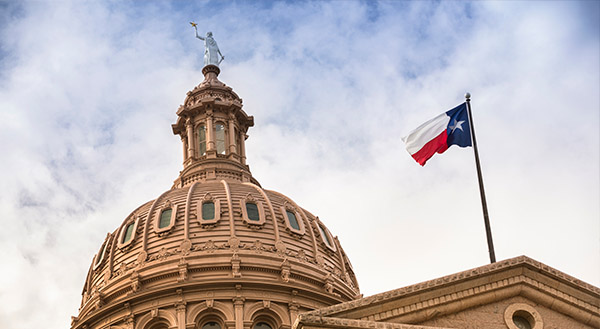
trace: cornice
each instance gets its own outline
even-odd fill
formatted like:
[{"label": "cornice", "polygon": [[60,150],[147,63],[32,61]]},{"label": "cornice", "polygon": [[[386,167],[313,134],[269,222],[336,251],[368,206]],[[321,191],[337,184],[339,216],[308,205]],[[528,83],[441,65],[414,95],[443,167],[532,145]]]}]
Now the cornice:
[{"label": "cornice", "polygon": [[332,317],[325,317],[309,314],[311,313],[305,313],[303,314],[299,314],[295,324],[291,327],[294,329],[301,329],[305,327],[315,328],[313,327],[326,328],[335,328],[360,329],[364,328],[391,329],[449,329],[447,328],[404,324],[392,323],[386,323],[371,321],[348,319]]},{"label": "cornice", "polygon": [[[597,322],[600,318],[600,289],[532,259],[524,256],[514,258],[491,264],[421,283],[328,307],[307,313],[308,315],[333,316],[359,309],[363,309],[395,300],[412,297],[417,295],[458,285],[465,282],[493,275],[504,271],[521,267],[529,268],[532,272],[524,271],[520,274],[506,277],[480,285],[472,286],[445,294],[433,294],[431,298],[421,299],[417,302],[405,304],[395,308],[370,314],[367,318],[384,321],[388,318],[400,316],[443,304],[448,304],[460,300],[463,305],[467,305],[466,299],[479,296],[502,289],[519,286],[525,286],[524,290],[514,289],[512,294],[528,293],[533,296],[540,292],[552,297],[553,301],[560,301],[567,305],[573,306],[588,313]],[[597,303],[591,303],[569,293],[565,287],[548,285],[537,278],[531,273],[539,273],[547,277],[568,285],[584,293]],[[489,302],[500,298],[492,293],[489,297]]]}]

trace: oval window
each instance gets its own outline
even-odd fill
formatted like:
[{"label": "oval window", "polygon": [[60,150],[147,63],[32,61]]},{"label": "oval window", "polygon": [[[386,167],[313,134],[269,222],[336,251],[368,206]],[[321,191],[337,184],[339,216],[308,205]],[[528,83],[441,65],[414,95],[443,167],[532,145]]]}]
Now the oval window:
[{"label": "oval window", "polygon": [[251,203],[247,202],[246,205],[246,209],[249,221],[250,220],[255,221],[259,221],[260,219],[258,207],[255,203]]},{"label": "oval window", "polygon": [[294,213],[288,210],[286,212],[289,224],[290,224],[290,226],[297,230],[300,230],[300,227],[296,217]]},{"label": "oval window", "polygon": [[133,223],[128,224],[125,230],[121,243],[126,243],[130,241],[132,237],[133,230],[135,223],[136,222],[131,222]]},{"label": "oval window", "polygon": [[513,315],[513,323],[520,329],[532,329],[532,327],[529,321],[523,317],[518,315]]},{"label": "oval window", "polygon": [[202,203],[202,219],[205,220],[211,220],[215,218],[215,206],[214,202],[206,202]]},{"label": "oval window", "polygon": [[171,219],[172,213],[172,209],[169,208],[162,211],[161,214],[159,224],[159,228],[164,228],[169,226]]}]

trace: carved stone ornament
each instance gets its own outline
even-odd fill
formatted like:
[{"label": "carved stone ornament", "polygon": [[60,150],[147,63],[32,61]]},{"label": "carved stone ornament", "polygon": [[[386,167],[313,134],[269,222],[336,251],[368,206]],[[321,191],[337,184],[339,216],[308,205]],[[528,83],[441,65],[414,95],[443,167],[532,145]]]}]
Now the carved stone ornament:
[{"label": "carved stone ornament", "polygon": [[142,285],[141,282],[141,275],[136,271],[135,271],[131,273],[130,280],[130,286],[132,290],[133,293],[135,293],[140,290]]},{"label": "carved stone ornament", "polygon": [[334,292],[334,288],[333,284],[334,282],[331,273],[328,273],[325,279],[325,282],[324,287],[327,292],[332,293]]},{"label": "carved stone ornament", "polygon": [[214,299],[207,299],[206,301],[206,305],[208,309],[212,309],[214,306]]},{"label": "carved stone ornament", "polygon": [[263,308],[269,309],[271,305],[271,301],[269,300],[263,300]]},{"label": "carved stone ornament", "polygon": [[147,254],[146,251],[142,251],[138,254],[137,261],[139,267],[143,267],[147,258]]},{"label": "carved stone ornament", "polygon": [[189,254],[191,249],[192,245],[191,241],[188,239],[184,239],[186,240],[183,240],[180,246],[181,254],[184,256]]},{"label": "carved stone ornament", "polygon": [[232,271],[232,275],[234,278],[238,278],[242,276],[241,272],[240,271],[240,265],[241,261],[239,255],[235,252],[232,257],[231,259]]},{"label": "carved stone ornament", "polygon": [[255,198],[251,195],[253,194],[248,193],[245,198],[246,201],[252,202],[256,202]]},{"label": "carved stone ornament", "polygon": [[320,267],[324,267],[325,263],[324,259],[322,255],[317,255],[316,260],[317,263]]},{"label": "carved stone ornament", "polygon": [[214,199],[213,198],[211,194],[207,192],[203,197],[203,200],[209,201]]},{"label": "carved stone ornament", "polygon": [[236,237],[231,237],[228,241],[228,245],[229,245],[231,249],[236,250],[238,250],[240,246],[240,239]]},{"label": "carved stone ornament", "polygon": [[287,256],[282,263],[281,266],[281,277],[282,281],[287,283],[288,282],[290,281],[291,267],[287,258]]},{"label": "carved stone ornament", "polygon": [[285,244],[280,240],[276,242],[275,245],[276,250],[279,255],[284,255],[286,251],[287,248]]},{"label": "carved stone ornament", "polygon": [[167,209],[171,208],[172,210],[172,204],[170,200],[166,200],[163,205],[162,209]]},{"label": "carved stone ornament", "polygon": [[125,317],[125,319],[124,324],[125,322],[125,328],[128,329],[133,329],[135,325],[134,315],[132,314],[131,314]]},{"label": "carved stone ornament", "polygon": [[178,274],[179,272],[178,282],[182,282],[187,280],[188,278],[188,264],[185,262],[180,262],[178,265]]},{"label": "carved stone ornament", "polygon": [[265,249],[263,245],[262,241],[258,240],[255,240],[255,241],[251,247],[251,250],[253,250],[257,253],[262,253],[263,249],[264,251]]}]

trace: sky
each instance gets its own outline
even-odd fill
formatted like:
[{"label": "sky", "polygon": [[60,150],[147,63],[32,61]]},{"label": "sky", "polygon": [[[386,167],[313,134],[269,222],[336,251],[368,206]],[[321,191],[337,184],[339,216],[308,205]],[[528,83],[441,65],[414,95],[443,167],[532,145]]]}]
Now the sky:
[{"label": "sky", "polygon": [[195,21],[201,34],[211,30],[225,58],[219,79],[232,87],[244,101],[244,110],[256,120],[246,143],[249,168],[264,188],[281,192],[320,218],[338,238],[351,260],[364,296],[370,295],[488,264],[489,260],[472,148],[453,147],[421,167],[405,151],[401,137],[426,121],[463,102],[465,92],[470,92],[497,260],[525,255],[600,287],[600,4],[595,1],[380,1],[175,2],[147,1],[0,1],[0,269],[0,325],[3,329],[44,327],[52,329],[67,328],[79,308],[86,271],[108,232],[115,230],[133,209],[167,191],[182,168],[181,144],[170,128],[187,92],[201,81],[203,45],[188,22]]}]

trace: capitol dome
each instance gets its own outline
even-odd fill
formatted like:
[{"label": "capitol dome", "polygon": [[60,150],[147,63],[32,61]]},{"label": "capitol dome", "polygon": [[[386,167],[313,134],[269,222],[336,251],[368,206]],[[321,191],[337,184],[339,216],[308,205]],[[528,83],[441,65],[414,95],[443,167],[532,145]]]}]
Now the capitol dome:
[{"label": "capitol dome", "polygon": [[204,81],[190,91],[177,112],[177,121],[172,126],[173,134],[180,135],[183,146],[183,169],[170,189],[134,210],[113,232],[108,234],[93,259],[83,289],[79,315],[72,319],[72,329],[120,328],[127,329],[191,328],[206,329],[260,329],[291,328],[299,313],[355,299],[361,295],[350,263],[337,238],[333,236],[320,219],[281,193],[264,189],[252,175],[246,163],[245,144],[247,130],[255,123],[242,109],[242,100],[232,89],[218,80],[219,68],[213,64],[203,68]]}]

